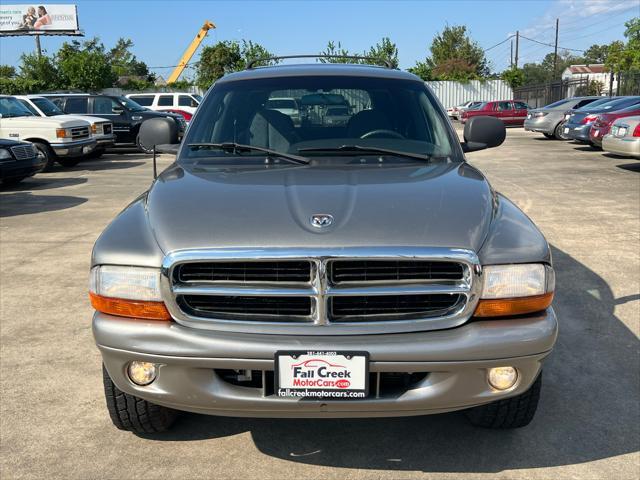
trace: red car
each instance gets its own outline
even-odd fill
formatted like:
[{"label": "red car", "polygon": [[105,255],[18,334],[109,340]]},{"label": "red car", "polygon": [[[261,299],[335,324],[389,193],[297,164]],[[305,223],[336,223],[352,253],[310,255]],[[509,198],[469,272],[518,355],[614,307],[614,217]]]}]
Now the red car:
[{"label": "red car", "polygon": [[603,137],[608,134],[614,121],[620,118],[640,115],[640,105],[634,105],[614,112],[598,114],[589,132],[589,137],[591,142],[594,146],[601,147]]},{"label": "red car", "polygon": [[474,116],[492,116],[501,119],[505,125],[523,125],[529,108],[527,104],[521,101],[507,100],[500,101],[492,101],[484,103],[483,105],[476,109],[464,111],[461,116],[461,122],[465,124],[466,120]]},{"label": "red car", "polygon": [[165,109],[160,111],[164,111],[181,115],[185,120],[188,124],[189,123],[193,115],[193,114],[184,110],[178,109]]}]

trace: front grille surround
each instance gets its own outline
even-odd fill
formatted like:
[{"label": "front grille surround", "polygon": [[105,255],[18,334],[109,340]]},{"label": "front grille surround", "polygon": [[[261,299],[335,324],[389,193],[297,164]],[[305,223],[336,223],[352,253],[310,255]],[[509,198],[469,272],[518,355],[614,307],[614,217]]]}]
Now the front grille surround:
[{"label": "front grille surround", "polygon": [[17,160],[24,160],[33,158],[37,155],[33,147],[30,143],[29,145],[17,145],[9,148]]},{"label": "front grille surround", "polygon": [[[213,249],[170,252],[163,261],[161,283],[165,304],[177,323],[194,328],[251,333],[318,335],[400,333],[450,328],[460,325],[470,318],[477,304],[481,288],[481,266],[475,253],[469,250],[444,248],[380,247],[381,248],[299,249]],[[181,282],[175,271],[183,264],[215,262],[253,262],[307,261],[311,263],[311,278],[309,282],[289,283],[249,281],[245,282]],[[418,281],[411,280],[333,283],[330,277],[331,262],[344,260],[361,261],[414,261],[453,262],[462,266],[462,275],[456,279],[430,279]],[[310,299],[309,315],[240,314],[207,312],[206,316],[192,309],[184,308],[183,298],[188,295],[242,297],[304,297]],[[457,300],[443,309],[428,309],[404,315],[400,312],[378,315],[366,315],[337,318],[332,312],[332,299],[339,297],[396,296],[443,295],[455,296]]]},{"label": "front grille surround", "polygon": [[71,130],[71,137],[73,140],[77,140],[85,138],[88,138],[90,133],[90,127],[88,126],[84,126],[82,127],[72,127]]}]

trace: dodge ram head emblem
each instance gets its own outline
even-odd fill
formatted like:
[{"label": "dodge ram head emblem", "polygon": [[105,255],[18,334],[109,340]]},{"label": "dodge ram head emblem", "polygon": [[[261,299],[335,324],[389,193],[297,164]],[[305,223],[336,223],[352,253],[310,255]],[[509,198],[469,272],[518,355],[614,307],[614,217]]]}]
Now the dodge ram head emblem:
[{"label": "dodge ram head emblem", "polygon": [[329,214],[315,214],[311,216],[311,226],[318,228],[325,228],[329,226],[333,223],[333,216]]}]

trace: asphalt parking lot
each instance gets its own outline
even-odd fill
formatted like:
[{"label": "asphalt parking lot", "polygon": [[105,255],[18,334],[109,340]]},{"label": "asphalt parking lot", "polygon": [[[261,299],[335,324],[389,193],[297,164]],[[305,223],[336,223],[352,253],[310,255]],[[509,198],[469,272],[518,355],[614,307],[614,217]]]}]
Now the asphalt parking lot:
[{"label": "asphalt parking lot", "polygon": [[[105,225],[152,182],[151,158],[135,153],[106,154],[102,159],[40,175],[0,192],[0,430],[2,478],[249,478],[272,479],[325,478],[350,479],[379,478],[412,478],[637,479],[640,475],[639,370],[640,296],[640,162],[606,155],[577,144],[547,140],[541,135],[510,128],[505,146],[468,155],[470,161],[487,175],[494,187],[515,201],[541,228],[552,245],[557,275],[556,309],[561,329],[558,343],[546,366],[540,407],[532,425],[518,431],[490,431],[471,427],[460,413],[415,418],[344,420],[282,420],[219,418],[186,414],[171,433],[142,437],[114,429],[108,418],[103,398],[99,354],[93,343],[90,326],[92,310],[87,299],[87,276],[92,244]],[[160,166],[169,165],[170,157],[162,157]]]}]

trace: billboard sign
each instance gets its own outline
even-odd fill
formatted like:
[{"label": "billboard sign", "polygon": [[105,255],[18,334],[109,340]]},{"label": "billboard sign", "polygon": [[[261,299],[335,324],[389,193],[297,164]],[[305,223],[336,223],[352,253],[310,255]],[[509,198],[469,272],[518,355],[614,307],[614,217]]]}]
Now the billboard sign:
[{"label": "billboard sign", "polygon": [[0,35],[32,35],[37,34],[52,35],[79,34],[77,10],[76,5],[64,4],[41,4],[9,5],[2,3],[0,7]]}]

